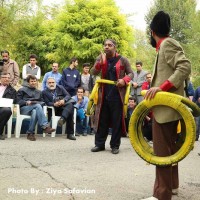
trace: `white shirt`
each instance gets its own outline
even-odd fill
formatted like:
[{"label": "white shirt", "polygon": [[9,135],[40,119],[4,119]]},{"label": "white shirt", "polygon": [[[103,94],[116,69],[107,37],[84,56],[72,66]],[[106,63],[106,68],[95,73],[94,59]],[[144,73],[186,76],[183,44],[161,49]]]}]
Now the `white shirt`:
[{"label": "white shirt", "polygon": [[0,97],[1,99],[3,95],[7,87],[8,86],[0,85]]},{"label": "white shirt", "polygon": [[[23,66],[22,74],[22,78],[25,79],[27,78],[26,68],[28,64],[29,67],[30,65],[30,63]],[[41,76],[41,70],[39,66],[35,65],[34,68],[38,68],[37,75],[35,75],[37,79],[38,80],[39,80]]]}]

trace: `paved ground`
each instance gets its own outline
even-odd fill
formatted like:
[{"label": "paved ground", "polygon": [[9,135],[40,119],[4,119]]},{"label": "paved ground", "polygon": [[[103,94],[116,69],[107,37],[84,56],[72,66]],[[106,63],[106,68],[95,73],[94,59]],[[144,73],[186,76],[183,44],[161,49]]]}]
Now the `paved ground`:
[{"label": "paved ground", "polygon": [[[151,195],[154,181],[154,166],[148,165],[136,155],[131,146],[128,138],[123,138],[120,152],[117,156],[110,153],[109,142],[106,146],[106,152],[91,153],[90,149],[93,145],[94,136],[78,137],[76,142],[68,140],[63,136],[60,135],[55,138],[38,136],[37,141],[35,142],[28,141],[24,136],[19,139],[11,138],[0,142],[0,200],[92,200],[138,200]],[[189,156],[180,163],[180,193],[178,197],[173,197],[173,200],[180,200],[185,199],[196,200],[200,200],[200,157],[197,152],[200,152],[200,140],[195,144],[195,148],[189,155]]]}]

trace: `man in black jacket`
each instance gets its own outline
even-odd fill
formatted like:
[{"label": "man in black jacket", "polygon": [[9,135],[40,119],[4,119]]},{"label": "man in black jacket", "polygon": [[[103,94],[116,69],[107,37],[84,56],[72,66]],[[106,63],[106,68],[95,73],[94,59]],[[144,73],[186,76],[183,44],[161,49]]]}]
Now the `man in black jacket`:
[{"label": "man in black jacket", "polygon": [[74,109],[73,102],[75,102],[71,97],[69,93],[65,90],[63,86],[59,85],[56,85],[56,82],[54,78],[53,77],[49,77],[47,80],[47,89],[43,90],[42,94],[44,100],[48,107],[49,106],[53,106],[55,109],[55,114],[60,116],[61,114],[61,117],[58,122],[58,125],[61,126],[66,122],[66,128],[67,138],[71,140],[76,140],[75,136],[73,135],[74,133],[74,123],[73,119]]},{"label": "man in black jacket", "polygon": [[[10,84],[10,74],[9,74],[6,72],[2,72],[0,76],[0,83],[1,81],[0,88],[0,98],[4,98],[13,99],[14,103],[16,99],[16,91]],[[4,137],[3,132],[4,128],[8,121],[12,113],[11,108],[9,107],[0,107],[0,140],[5,140],[5,135]]]},{"label": "man in black jacket", "polygon": [[28,115],[32,116],[31,117],[31,118],[28,131],[27,132],[27,139],[31,141],[35,141],[36,140],[35,135],[35,126],[37,122],[41,127],[45,133],[50,133],[55,131],[55,129],[53,129],[50,127],[46,118],[43,111],[42,106],[44,104],[42,96],[42,92],[36,89],[37,84],[37,80],[35,76],[33,75],[29,75],[27,78],[27,80],[28,86],[25,86],[19,89],[17,93],[17,102],[20,106],[20,110],[21,114]]}]

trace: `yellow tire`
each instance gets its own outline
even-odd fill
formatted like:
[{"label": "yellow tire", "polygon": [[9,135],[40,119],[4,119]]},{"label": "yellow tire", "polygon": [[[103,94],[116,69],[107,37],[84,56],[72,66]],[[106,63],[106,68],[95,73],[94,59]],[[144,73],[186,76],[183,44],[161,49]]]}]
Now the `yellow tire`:
[{"label": "yellow tire", "polygon": [[[114,81],[103,79],[98,79],[96,82],[94,87],[90,95],[88,104],[86,114],[87,115],[89,116],[93,114],[94,110],[93,111],[94,104],[97,104],[97,102],[95,102],[95,97],[98,96],[98,90],[100,86],[101,83],[108,84],[116,85],[115,84],[117,83]],[[124,102],[124,108],[123,106],[124,112],[125,117],[127,113],[128,104],[128,100],[130,92],[130,82],[127,86],[126,91]]]},{"label": "yellow tire", "polygon": [[131,85],[132,84],[128,83],[126,90],[124,102],[124,107],[123,107],[125,119],[127,116],[128,103],[130,92]]},{"label": "yellow tire", "polygon": [[[129,127],[129,133],[130,141],[134,149],[139,156],[146,161],[151,164],[161,166],[171,165],[176,163],[180,161],[186,157],[193,148],[195,139],[196,132],[196,128],[193,116],[191,112],[191,109],[196,116],[199,116],[200,110],[194,103],[181,96],[166,92],[158,92],[153,100],[145,100],[138,104],[133,113],[130,120]],[[185,126],[186,132],[184,140],[178,151],[174,154],[170,156],[166,157],[161,157],[154,155],[152,147],[147,143],[143,136],[142,129],[142,124],[145,117],[152,107],[160,105],[167,106],[174,109],[179,112],[183,119]]]},{"label": "yellow tire", "polygon": [[90,116],[91,115],[93,114],[93,108],[92,110],[94,102],[94,98],[96,94],[97,93],[98,93],[99,84],[97,82],[94,86],[92,91],[89,97],[88,106],[87,105],[86,115]]}]

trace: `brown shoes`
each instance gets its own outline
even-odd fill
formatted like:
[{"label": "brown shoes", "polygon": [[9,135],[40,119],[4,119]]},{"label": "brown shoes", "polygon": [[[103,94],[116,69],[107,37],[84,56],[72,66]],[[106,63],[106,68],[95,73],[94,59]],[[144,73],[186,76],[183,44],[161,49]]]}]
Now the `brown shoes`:
[{"label": "brown shoes", "polygon": [[28,140],[32,141],[36,141],[35,134],[28,134],[27,137]]},{"label": "brown shoes", "polygon": [[55,131],[55,129],[54,129],[49,126],[44,129],[44,133],[51,133]]}]

